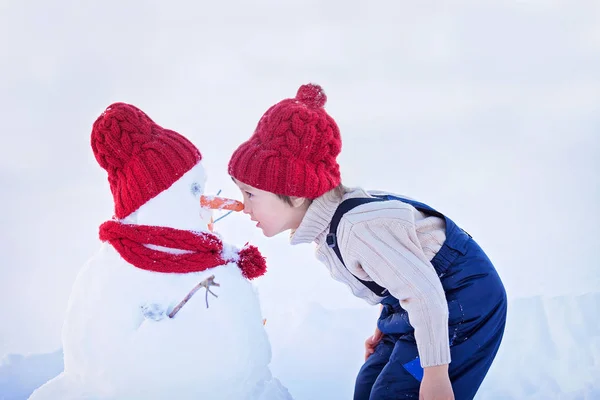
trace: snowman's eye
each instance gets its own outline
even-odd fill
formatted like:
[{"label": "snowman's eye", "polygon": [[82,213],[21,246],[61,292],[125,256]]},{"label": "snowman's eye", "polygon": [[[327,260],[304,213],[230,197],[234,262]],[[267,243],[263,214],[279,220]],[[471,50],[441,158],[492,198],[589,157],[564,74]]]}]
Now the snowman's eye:
[{"label": "snowman's eye", "polygon": [[196,197],[201,195],[203,193],[203,189],[202,185],[196,182],[192,183],[190,190],[192,194],[192,195],[196,196]]}]

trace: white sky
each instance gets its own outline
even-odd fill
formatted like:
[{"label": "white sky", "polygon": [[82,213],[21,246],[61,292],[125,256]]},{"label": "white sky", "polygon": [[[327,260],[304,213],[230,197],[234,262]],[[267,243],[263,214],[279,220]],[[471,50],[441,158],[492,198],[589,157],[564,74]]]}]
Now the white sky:
[{"label": "white sky", "polygon": [[[566,294],[600,290],[600,266],[597,260],[600,192],[600,3],[596,1],[425,1],[321,1],[287,2],[272,0],[225,2],[102,1],[49,3],[44,1],[0,0],[0,119],[3,125],[0,152],[0,253],[0,353],[50,351],[60,346],[60,328],[70,289],[79,267],[96,251],[98,225],[112,215],[112,203],[105,174],[93,157],[89,143],[92,121],[114,100],[136,104],[160,124],[186,135],[201,149],[209,178],[208,187],[227,196],[239,196],[226,174],[227,159],[238,144],[249,137],[262,113],[273,103],[294,95],[299,85],[312,81],[321,84],[329,95],[327,109],[340,125],[344,146],[339,160],[345,184],[400,192],[439,208],[475,237],[496,264],[511,297]],[[225,237],[240,245],[251,239],[268,256],[270,273],[259,282],[265,314],[311,299],[331,308],[366,307],[332,279],[313,257],[311,246],[290,247],[285,236],[265,240],[243,216],[230,216],[219,225]]]}]

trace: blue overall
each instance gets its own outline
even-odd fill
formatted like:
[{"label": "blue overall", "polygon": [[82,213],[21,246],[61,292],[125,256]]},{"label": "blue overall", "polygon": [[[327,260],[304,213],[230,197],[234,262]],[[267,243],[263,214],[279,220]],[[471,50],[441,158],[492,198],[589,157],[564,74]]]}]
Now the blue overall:
[{"label": "blue overall", "polygon": [[[503,334],[506,320],[507,304],[505,289],[492,263],[476,242],[450,219],[444,216],[446,226],[446,241],[431,261],[441,281],[447,299],[449,311],[449,338],[451,357],[449,375],[456,400],[472,399],[483,380],[498,350]],[[383,309],[378,321],[378,327],[384,335],[374,352],[361,368],[356,381],[354,400],[418,399],[420,383],[423,375],[414,335],[414,330],[409,322],[407,312],[402,308],[397,299],[390,295],[382,300]],[[419,210],[431,214],[443,216],[425,204],[391,196],[382,196],[388,200],[398,200],[412,205]]]}]

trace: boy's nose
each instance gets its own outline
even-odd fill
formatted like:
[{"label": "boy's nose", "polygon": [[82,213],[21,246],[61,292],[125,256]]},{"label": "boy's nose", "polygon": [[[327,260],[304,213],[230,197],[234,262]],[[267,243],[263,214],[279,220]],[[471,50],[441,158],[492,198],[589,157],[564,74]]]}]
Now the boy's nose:
[{"label": "boy's nose", "polygon": [[243,213],[248,214],[250,214],[250,210],[246,202],[244,204]]}]

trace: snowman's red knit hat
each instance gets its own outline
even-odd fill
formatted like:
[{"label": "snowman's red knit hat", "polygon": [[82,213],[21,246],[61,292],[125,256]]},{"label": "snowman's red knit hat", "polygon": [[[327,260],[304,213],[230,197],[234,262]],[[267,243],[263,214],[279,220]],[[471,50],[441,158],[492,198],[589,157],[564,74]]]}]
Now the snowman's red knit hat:
[{"label": "snowman's red knit hat", "polygon": [[91,144],[96,160],[108,172],[108,179],[113,197],[116,217],[122,219],[135,211],[149,200],[168,188],[202,159],[201,153],[190,141],[178,133],[161,127],[135,106],[123,103],[113,103],[94,121],[91,137]]}]

